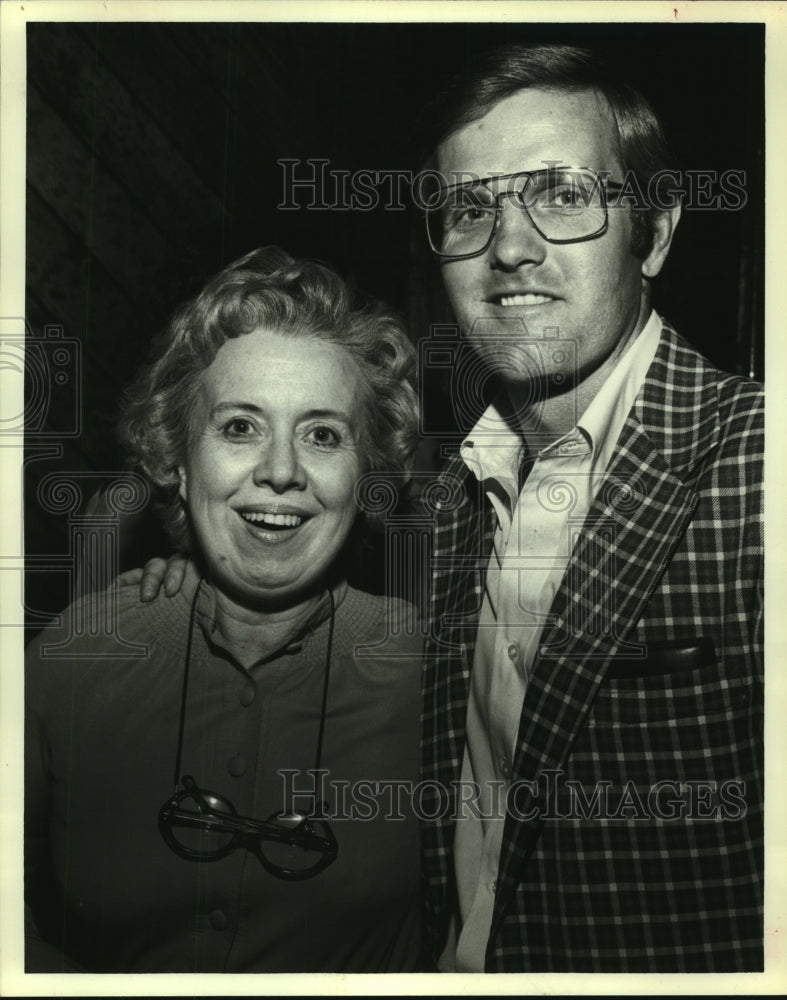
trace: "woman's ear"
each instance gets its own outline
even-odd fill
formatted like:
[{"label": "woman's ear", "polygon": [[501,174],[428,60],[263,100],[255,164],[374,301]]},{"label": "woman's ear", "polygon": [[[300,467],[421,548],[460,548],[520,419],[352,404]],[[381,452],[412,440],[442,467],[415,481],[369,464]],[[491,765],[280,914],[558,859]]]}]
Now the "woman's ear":
[{"label": "woman's ear", "polygon": [[642,275],[647,278],[655,278],[660,272],[668,255],[674,233],[681,216],[681,208],[680,203],[671,208],[654,210],[652,218],[652,243],[650,252],[642,263]]}]

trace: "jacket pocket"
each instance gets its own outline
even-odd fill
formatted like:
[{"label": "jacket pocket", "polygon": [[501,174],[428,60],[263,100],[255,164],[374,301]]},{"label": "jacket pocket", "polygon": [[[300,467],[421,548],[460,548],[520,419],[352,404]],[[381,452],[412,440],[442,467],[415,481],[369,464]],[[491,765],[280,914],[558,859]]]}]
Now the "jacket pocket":
[{"label": "jacket pocket", "polygon": [[712,638],[702,637],[688,644],[685,640],[677,642],[649,643],[646,647],[646,655],[642,658],[616,658],[612,660],[606,674],[607,680],[623,680],[633,677],[649,677],[661,674],[696,670],[713,664],[716,660],[716,651]]},{"label": "jacket pocket", "polygon": [[[747,665],[743,657],[730,657],[723,663],[717,659],[712,643],[651,648],[646,660],[614,662],[601,684],[588,716],[588,727],[601,726],[610,728],[647,726],[664,722],[671,726],[694,717],[700,724],[709,729],[733,715],[740,716],[749,710],[753,694],[752,682],[746,671]],[[633,663],[638,663],[638,673],[633,670]]]}]

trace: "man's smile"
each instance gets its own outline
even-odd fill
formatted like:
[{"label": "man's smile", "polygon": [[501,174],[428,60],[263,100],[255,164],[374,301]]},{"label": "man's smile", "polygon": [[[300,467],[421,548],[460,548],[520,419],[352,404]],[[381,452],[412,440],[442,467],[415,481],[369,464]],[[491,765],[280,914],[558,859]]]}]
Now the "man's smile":
[{"label": "man's smile", "polygon": [[518,293],[502,294],[491,297],[490,301],[496,304],[504,307],[521,306],[533,306],[546,304],[555,301],[554,297],[544,294],[532,292]]}]

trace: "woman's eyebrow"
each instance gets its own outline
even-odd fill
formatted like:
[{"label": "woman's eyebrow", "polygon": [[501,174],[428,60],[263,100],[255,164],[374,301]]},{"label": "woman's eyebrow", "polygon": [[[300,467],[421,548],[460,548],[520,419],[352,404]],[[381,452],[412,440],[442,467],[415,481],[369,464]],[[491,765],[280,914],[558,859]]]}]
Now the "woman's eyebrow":
[{"label": "woman's eyebrow", "polygon": [[240,409],[259,414],[263,412],[261,408],[255,404],[243,401],[225,401],[215,405],[211,410],[211,416],[219,414],[226,410],[236,410]]},{"label": "woman's eyebrow", "polygon": [[324,409],[315,409],[305,412],[300,419],[331,419],[340,421],[348,425],[352,425],[352,420],[351,415],[341,410],[326,408]]},{"label": "woman's eyebrow", "polygon": [[[330,419],[341,422],[349,427],[353,426],[352,416],[345,411],[328,408],[314,408],[303,413],[298,416],[299,421],[314,419]],[[226,411],[233,411],[242,410],[257,414],[264,414],[264,409],[256,404],[246,401],[224,401],[215,405],[211,411],[211,417],[216,416]]]}]

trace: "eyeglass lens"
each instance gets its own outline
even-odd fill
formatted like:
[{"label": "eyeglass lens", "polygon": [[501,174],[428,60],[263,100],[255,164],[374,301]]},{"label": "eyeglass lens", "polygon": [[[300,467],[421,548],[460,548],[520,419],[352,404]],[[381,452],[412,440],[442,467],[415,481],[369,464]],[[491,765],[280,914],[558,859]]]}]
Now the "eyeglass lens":
[{"label": "eyeglass lens", "polygon": [[[304,872],[322,864],[325,858],[325,851],[285,842],[264,840],[260,842],[260,848],[267,862],[277,868],[294,872]],[[324,842],[329,836],[327,824],[320,819],[308,819],[297,814],[279,814],[270,818],[269,822],[288,830],[298,827],[304,832],[309,832]]]},{"label": "eyeglass lens", "polygon": [[498,202],[504,198],[517,202],[528,214],[541,235],[550,240],[569,242],[587,238],[603,230],[606,222],[606,211],[602,185],[599,177],[591,171],[568,169],[539,171],[513,175],[447,189],[442,196],[441,204],[427,210],[427,225],[431,248],[447,256],[460,256],[482,250],[490,239],[496,223]]}]

